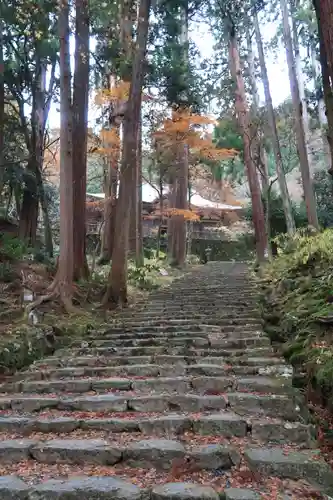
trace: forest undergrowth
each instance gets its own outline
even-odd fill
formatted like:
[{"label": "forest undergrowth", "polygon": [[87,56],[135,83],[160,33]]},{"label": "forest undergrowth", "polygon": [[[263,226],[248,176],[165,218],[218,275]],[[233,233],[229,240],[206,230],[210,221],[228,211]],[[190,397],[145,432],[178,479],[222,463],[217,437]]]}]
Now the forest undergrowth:
[{"label": "forest undergrowth", "polygon": [[[17,238],[0,237],[0,375],[6,376],[25,367],[37,359],[52,353],[58,348],[71,342],[75,336],[83,336],[93,330],[101,329],[112,324],[116,311],[105,310],[101,307],[101,303],[111,265],[97,266],[94,257],[88,257],[90,272],[89,279],[80,281],[73,284],[74,289],[73,300],[77,313],[67,315],[61,301],[47,301],[31,311],[30,306],[36,298],[45,294],[53,279],[56,272],[56,260],[47,259],[44,255],[28,248]],[[168,285],[195,264],[190,264],[183,270],[169,266],[162,252],[160,259],[146,258],[143,267],[137,267],[130,259],[128,267],[128,307],[132,308],[138,302],[157,289]]]},{"label": "forest undergrowth", "polygon": [[291,236],[284,235],[277,238],[278,256],[263,268],[259,281],[262,312],[265,323],[265,329],[274,345],[295,368],[294,383],[305,395],[315,423],[319,426],[319,439],[323,449],[331,463],[333,463],[333,230],[329,229],[321,232],[304,229]]}]

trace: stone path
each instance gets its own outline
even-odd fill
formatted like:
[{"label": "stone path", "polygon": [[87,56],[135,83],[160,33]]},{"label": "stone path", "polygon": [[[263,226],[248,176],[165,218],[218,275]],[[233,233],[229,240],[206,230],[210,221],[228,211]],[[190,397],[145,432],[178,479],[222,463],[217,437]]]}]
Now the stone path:
[{"label": "stone path", "polygon": [[249,281],[244,264],[211,263],[176,281],[168,288],[154,293],[148,302],[118,314],[116,325],[106,332],[94,332],[89,339],[74,342],[73,346],[37,363],[0,388],[0,500],[104,500],[108,499],[129,500],[148,498],[152,500],[217,500],[221,498],[232,500],[330,498],[315,492],[333,493],[333,474],[316,449],[315,430],[309,423],[307,411],[301,396],[292,388],[292,370],[273,351],[263,332],[257,310],[254,285]]}]

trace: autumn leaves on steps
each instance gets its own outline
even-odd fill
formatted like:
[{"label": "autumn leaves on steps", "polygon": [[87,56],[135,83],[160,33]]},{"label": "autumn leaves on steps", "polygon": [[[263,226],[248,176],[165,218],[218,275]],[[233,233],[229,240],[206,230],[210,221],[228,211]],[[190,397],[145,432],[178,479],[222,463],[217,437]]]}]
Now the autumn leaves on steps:
[{"label": "autumn leaves on steps", "polygon": [[155,293],[148,302],[121,312],[108,332],[97,332],[48,358],[37,363],[2,386],[0,398],[0,499],[45,500],[139,499],[146,497],[156,500],[177,499],[181,500],[221,498],[251,500],[270,498],[292,499],[321,498],[319,491],[333,491],[333,474],[316,449],[315,433],[300,395],[292,388],[290,368],[274,353],[261,329],[253,286],[247,278],[245,265],[213,263],[200,268],[174,283],[170,288]]}]

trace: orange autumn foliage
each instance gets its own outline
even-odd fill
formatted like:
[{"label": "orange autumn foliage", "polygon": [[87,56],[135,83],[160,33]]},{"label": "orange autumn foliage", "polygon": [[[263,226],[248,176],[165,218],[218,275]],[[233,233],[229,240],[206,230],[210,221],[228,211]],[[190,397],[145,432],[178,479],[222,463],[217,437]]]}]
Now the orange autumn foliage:
[{"label": "orange autumn foliage", "polygon": [[[128,100],[130,87],[130,82],[120,80],[110,89],[102,89],[98,91],[95,97],[95,104],[99,106],[108,105],[111,103],[123,102]],[[142,99],[144,101],[150,100],[153,98],[147,94],[143,94]]]},{"label": "orange autumn foliage", "polygon": [[183,216],[184,220],[189,221],[196,221],[200,220],[200,217],[194,212],[190,210],[173,208],[169,208],[171,209],[165,209],[164,212],[165,215],[170,217],[175,216]]},{"label": "orange autumn foliage", "polygon": [[188,110],[184,111],[173,111],[171,118],[165,119],[161,128],[153,134],[155,138],[163,148],[171,148],[174,146],[183,144],[188,146],[190,153],[197,158],[202,158],[213,160],[222,160],[233,157],[238,153],[234,150],[230,150],[222,148],[217,148],[213,142],[210,134],[204,133],[203,127],[209,125],[216,123],[216,121],[206,116],[193,114]]}]

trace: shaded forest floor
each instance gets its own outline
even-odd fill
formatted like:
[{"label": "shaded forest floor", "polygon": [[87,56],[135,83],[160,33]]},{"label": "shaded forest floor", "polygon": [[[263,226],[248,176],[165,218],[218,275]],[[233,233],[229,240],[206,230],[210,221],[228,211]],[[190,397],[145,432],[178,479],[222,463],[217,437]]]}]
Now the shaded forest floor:
[{"label": "shaded forest floor", "polygon": [[[110,324],[117,311],[106,311],[101,306],[101,301],[105,291],[110,265],[100,266],[89,265],[93,269],[89,280],[74,283],[74,303],[79,314],[69,315],[65,313],[63,307],[58,301],[45,302],[29,313],[27,311],[33,300],[44,294],[54,278],[56,268],[53,263],[37,263],[25,256],[18,258],[0,251],[0,375],[6,376],[24,367],[43,356],[52,353],[56,349],[67,344],[76,336],[81,336],[93,330],[100,329]],[[128,307],[132,308],[149,294],[162,287],[168,286],[171,282],[194,267],[190,264],[182,270],[169,266],[165,260],[146,259],[143,268],[136,268],[134,263],[129,263],[128,278]]]}]

